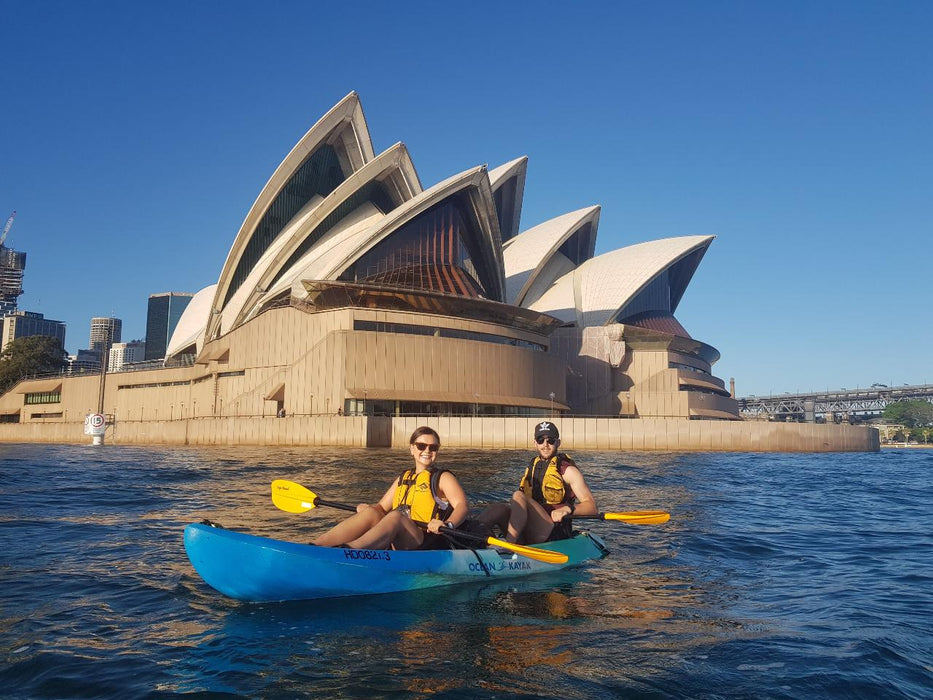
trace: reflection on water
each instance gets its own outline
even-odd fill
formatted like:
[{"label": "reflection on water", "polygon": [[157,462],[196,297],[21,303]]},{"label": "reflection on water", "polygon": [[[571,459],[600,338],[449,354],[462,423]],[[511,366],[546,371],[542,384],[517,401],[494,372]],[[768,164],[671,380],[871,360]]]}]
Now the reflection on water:
[{"label": "reflection on water", "polygon": [[[617,522],[586,522],[609,545],[611,555],[580,570],[356,599],[257,605],[234,602],[209,589],[192,570],[182,547],[183,525],[209,518],[229,528],[305,543],[345,515],[322,507],[297,516],[279,511],[271,503],[270,482],[278,477],[300,482],[327,500],[352,503],[377,500],[409,459],[404,450],[237,448],[198,449],[0,445],[0,688],[15,697],[116,696],[200,692],[250,696],[428,697],[433,696],[588,698],[603,696],[759,696],[763,688],[788,697],[899,695],[922,698],[931,685],[931,617],[933,503],[928,455],[759,455],[582,453],[575,455],[604,510],[664,509],[674,517],[664,526],[635,526]],[[442,453],[441,462],[454,470],[475,502],[505,499],[514,490],[530,455],[525,451]]]},{"label": "reflection on water", "polygon": [[555,591],[546,591],[530,593],[509,592],[496,597],[496,605],[505,613],[511,616],[565,620],[570,618],[586,616],[577,609],[574,598],[563,593]]}]

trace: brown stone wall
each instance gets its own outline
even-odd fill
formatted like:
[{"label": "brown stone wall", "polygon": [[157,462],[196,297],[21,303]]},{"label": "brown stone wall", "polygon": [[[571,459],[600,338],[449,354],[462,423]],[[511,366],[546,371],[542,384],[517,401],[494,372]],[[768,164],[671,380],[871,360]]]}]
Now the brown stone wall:
[{"label": "brown stone wall", "polygon": [[[428,424],[438,431],[445,446],[476,449],[532,449],[532,430],[538,419],[509,417],[429,417],[375,418],[335,416],[290,416],[278,418],[270,417],[191,418],[162,421],[119,421],[108,427],[104,442],[111,444],[267,445],[288,446],[404,446],[415,427]],[[863,426],[733,421],[691,421],[679,419],[563,418],[557,420],[562,438],[562,447],[568,450],[642,451],[813,452],[850,451],[878,451],[880,447],[878,429]],[[91,439],[83,434],[83,420],[52,424],[0,424],[0,442],[90,443]]]},{"label": "brown stone wall", "polygon": [[[186,419],[241,417],[248,418],[275,417],[278,405],[275,395],[282,395],[287,417],[335,415],[353,390],[369,390],[371,399],[400,390],[437,396],[439,401],[493,402],[492,397],[513,397],[518,406],[525,399],[537,399],[539,407],[554,391],[556,403],[565,402],[564,364],[546,352],[511,345],[452,338],[352,330],[355,317],[372,321],[451,327],[462,330],[508,336],[545,345],[546,338],[522,331],[448,317],[410,313],[348,309],[311,314],[286,306],[265,313],[206,346],[200,364],[182,368],[106,374],[103,413],[114,416],[117,423],[146,422],[163,423]],[[24,397],[32,382],[24,382],[0,398],[0,414],[19,412],[21,424],[36,421],[47,425],[82,421],[87,414],[97,412],[100,375],[63,377],[60,403],[24,406]],[[152,434],[157,442],[162,430],[176,439],[176,430],[165,427]],[[61,413],[61,417],[32,417],[34,413]]]}]

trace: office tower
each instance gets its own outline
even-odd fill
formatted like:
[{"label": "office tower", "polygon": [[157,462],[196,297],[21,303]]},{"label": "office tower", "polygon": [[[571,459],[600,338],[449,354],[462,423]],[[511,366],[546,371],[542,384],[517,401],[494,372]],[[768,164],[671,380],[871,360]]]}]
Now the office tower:
[{"label": "office tower", "polygon": [[145,360],[161,359],[165,357],[167,347],[172,334],[184,310],[192,298],[194,294],[169,292],[150,295],[148,305],[145,346]]},{"label": "office tower", "polygon": [[109,317],[96,317],[91,319],[89,349],[96,352],[103,354],[112,344],[121,341],[122,323],[120,319]]},{"label": "office tower", "polygon": [[6,348],[9,343],[16,338],[34,336],[48,336],[58,339],[64,348],[66,326],[63,322],[44,318],[43,314],[37,312],[21,311],[15,311],[6,315],[2,321],[2,348]]},{"label": "office tower", "polygon": [[136,340],[125,343],[121,342],[115,342],[111,348],[108,364],[108,372],[118,372],[123,370],[125,365],[132,363],[144,361],[145,355],[145,343],[141,341]]}]

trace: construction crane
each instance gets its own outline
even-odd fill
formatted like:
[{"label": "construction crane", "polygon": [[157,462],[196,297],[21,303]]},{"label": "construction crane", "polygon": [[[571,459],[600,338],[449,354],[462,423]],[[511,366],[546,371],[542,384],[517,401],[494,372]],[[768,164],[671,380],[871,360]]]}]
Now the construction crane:
[{"label": "construction crane", "polygon": [[3,229],[2,234],[0,234],[0,246],[2,246],[11,228],[16,215],[16,211],[14,210],[11,215],[8,219]]}]

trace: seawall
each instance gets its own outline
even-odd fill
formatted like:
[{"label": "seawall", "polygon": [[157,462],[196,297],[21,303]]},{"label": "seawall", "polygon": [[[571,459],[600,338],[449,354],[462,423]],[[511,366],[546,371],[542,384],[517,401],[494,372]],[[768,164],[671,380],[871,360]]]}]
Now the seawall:
[{"label": "seawall", "polygon": [[[106,427],[105,444],[244,445],[389,447],[405,445],[411,432],[419,425],[430,425],[440,433],[444,447],[466,447],[482,449],[530,448],[533,427],[542,418],[506,417],[367,417],[325,416],[247,417],[199,417],[161,421],[119,420]],[[555,420],[561,432],[562,446],[568,450],[643,451],[720,451],[801,452],[880,451],[879,430],[866,426],[738,421],[692,421],[680,419],[650,418],[641,419],[564,417]],[[91,443],[91,438],[84,434],[82,422],[0,424],[0,442]]]}]

